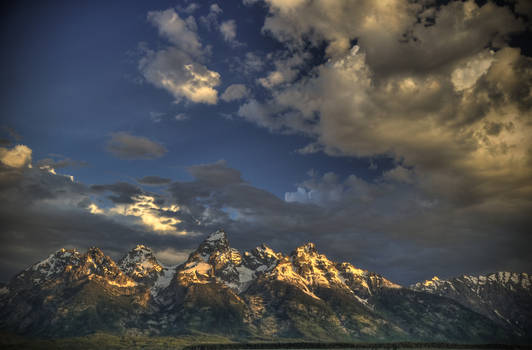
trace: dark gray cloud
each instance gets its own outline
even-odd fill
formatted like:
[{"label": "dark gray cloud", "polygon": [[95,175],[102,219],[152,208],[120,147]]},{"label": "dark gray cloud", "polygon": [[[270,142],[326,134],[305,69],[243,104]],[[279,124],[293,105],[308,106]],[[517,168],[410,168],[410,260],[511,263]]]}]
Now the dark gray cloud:
[{"label": "dark gray cloud", "polygon": [[[0,165],[0,220],[2,224],[0,228],[0,280],[5,281],[31,264],[45,258],[51,253],[61,248],[76,248],[83,250],[93,246],[99,246],[106,253],[117,259],[130,248],[139,243],[151,246],[158,251],[164,251],[167,257],[171,252],[179,255],[197,245],[197,239],[193,236],[183,236],[159,234],[140,222],[132,215],[113,215],[107,212],[90,211],[90,205],[94,203],[107,203],[107,195],[111,200],[111,208],[116,205],[128,205],[137,203],[139,195],[155,197],[153,204],[163,206],[164,199],[143,191],[131,184],[125,183],[91,186],[73,180],[68,176],[51,173],[49,169],[29,168],[14,168]],[[168,211],[153,209],[153,215],[165,218],[171,215]],[[138,209],[143,209],[142,202]]]},{"label": "dark gray cloud", "polygon": [[219,187],[234,184],[242,183],[243,181],[239,171],[227,166],[227,164],[223,159],[213,164],[206,164],[190,166],[187,169],[190,174],[196,179],[203,184],[214,187]]},{"label": "dark gray cloud", "polygon": [[134,197],[144,193],[141,188],[126,182],[116,182],[118,183],[103,185],[93,185],[90,187],[93,191],[101,193],[108,192],[113,193],[107,197],[115,203],[134,203]]},{"label": "dark gray cloud", "polygon": [[[344,179],[333,173],[319,174],[313,173],[293,191],[280,198],[245,181],[239,171],[221,162],[189,166],[192,181],[176,181],[167,186],[167,192],[151,193],[126,182],[89,186],[73,181],[68,177],[35,168],[16,169],[16,173],[4,166],[0,172],[0,189],[2,230],[0,252],[3,280],[62,246],[82,248],[97,245],[116,259],[135,243],[146,244],[159,251],[181,257],[200,242],[207,233],[225,227],[232,245],[240,249],[250,249],[263,242],[285,253],[309,241],[315,242],[321,252],[336,260],[352,262],[359,267],[378,272],[397,282],[405,284],[428,278],[435,274],[444,277],[466,273],[480,273],[497,270],[531,271],[532,262],[527,247],[532,222],[525,210],[498,212],[501,208],[459,207],[444,198],[430,196],[416,185],[417,174],[412,170],[400,167],[372,183],[353,175]],[[172,225],[176,232],[187,231],[185,235],[167,234],[139,221],[146,212],[151,221],[177,219]],[[179,210],[167,209],[177,205]],[[105,199],[111,199],[106,208]],[[91,207],[95,202],[100,208]]]},{"label": "dark gray cloud", "polygon": [[145,176],[142,178],[136,180],[141,184],[148,185],[155,185],[153,186],[163,185],[167,184],[171,182],[171,179],[157,176]]},{"label": "dark gray cloud", "polygon": [[[351,261],[359,266],[383,273],[402,283],[415,281],[435,274],[447,276],[468,272],[485,272],[502,269],[530,271],[532,261],[520,245],[527,241],[528,229],[532,223],[522,212],[496,213],[479,208],[458,208],[444,199],[429,196],[412,183],[412,174],[405,168],[404,173],[384,176],[380,182],[369,183],[353,175],[343,181],[330,172],[322,177],[315,176],[301,184],[297,191],[286,194],[286,201],[242,181],[212,181],[208,184],[197,178],[190,182],[174,182],[169,190],[177,202],[183,204],[193,217],[198,219],[207,231],[223,227],[227,229],[234,244],[240,248],[248,248],[260,242],[266,242],[276,248],[286,252],[307,241],[315,241],[323,252],[337,259]],[[222,178],[235,177],[236,170],[217,164],[202,168],[204,177],[208,171]]]},{"label": "dark gray cloud", "polygon": [[88,162],[75,160],[59,155],[53,155],[53,158],[47,158],[41,159],[35,164],[39,167],[47,166],[54,169],[60,169],[68,167],[81,167],[88,166]]},{"label": "dark gray cloud", "polygon": [[112,134],[106,145],[106,150],[115,156],[122,159],[154,159],[162,157],[168,150],[162,145],[145,137],[132,135],[125,132],[118,132]]}]

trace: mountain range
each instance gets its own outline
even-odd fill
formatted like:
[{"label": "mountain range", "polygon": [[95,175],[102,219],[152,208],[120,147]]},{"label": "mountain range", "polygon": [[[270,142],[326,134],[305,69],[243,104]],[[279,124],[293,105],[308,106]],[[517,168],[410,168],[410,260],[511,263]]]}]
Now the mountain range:
[{"label": "mountain range", "polygon": [[313,243],[307,243],[287,255],[275,251],[264,244],[243,253],[230,247],[226,233],[220,229],[206,238],[184,263],[177,266],[166,266],[160,263],[150,248],[139,244],[117,262],[95,247],[82,254],[74,249],[62,249],[21,272],[0,288],[0,330],[31,336],[56,338],[102,332],[125,335],[157,335],[216,334],[240,340],[271,340],[294,339],[329,341],[415,341],[477,343],[530,343],[532,339],[532,277],[525,273],[498,272],[484,276],[463,276],[447,280],[435,278],[405,288],[378,274],[361,269],[346,262],[334,262],[319,252]]}]

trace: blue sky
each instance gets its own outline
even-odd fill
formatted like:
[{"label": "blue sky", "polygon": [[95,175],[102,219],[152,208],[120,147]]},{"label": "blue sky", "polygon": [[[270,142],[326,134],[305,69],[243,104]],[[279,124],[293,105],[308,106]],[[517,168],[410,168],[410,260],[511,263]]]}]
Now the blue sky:
[{"label": "blue sky", "polygon": [[[154,170],[161,176],[183,178],[187,176],[184,167],[193,164],[211,163],[224,158],[230,164],[237,164],[245,179],[281,196],[304,178],[308,170],[340,172],[345,175],[354,172],[370,177],[380,175],[379,171],[368,171],[368,160],[342,157],[328,157],[321,154],[301,155],[294,152],[311,141],[302,135],[284,135],[274,134],[238,118],[226,119],[221,114],[235,114],[239,102],[221,103],[215,107],[186,102],[175,104],[172,96],[142,81],[142,75],[138,72],[139,46],[143,43],[154,47],[165,44],[154,27],[147,23],[146,14],[152,10],[172,8],[180,4],[175,2],[159,2],[156,7],[144,2],[116,2],[102,10],[102,3],[55,2],[22,4],[10,10],[5,26],[7,48],[3,73],[6,83],[3,88],[4,122],[30,141],[35,159],[44,158],[53,153],[88,162],[88,167],[69,169],[81,182],[99,183],[148,175]],[[230,68],[237,57],[243,59],[248,52],[264,54],[282,47],[270,37],[261,34],[261,23],[266,13],[264,7],[236,4],[223,10],[219,20],[239,18],[238,39],[247,44],[235,48],[223,41],[221,33],[199,24],[198,32],[203,42],[213,46],[208,66],[222,74],[221,91],[233,83],[246,83],[252,86],[259,73],[244,76]],[[156,140],[170,151],[158,162],[126,161],[116,164],[116,159],[105,152],[105,143],[110,133],[122,131]],[[209,15],[209,3],[204,3],[194,13],[197,17]],[[187,117],[183,122],[173,118],[180,113]]]},{"label": "blue sky", "polygon": [[[441,3],[392,1],[385,6],[377,1],[217,1],[15,2],[2,10],[1,178],[4,258],[3,279],[62,246],[101,246],[108,253],[117,257],[135,243],[147,243],[171,262],[177,262],[209,232],[224,226],[236,248],[249,249],[263,241],[286,253],[306,241],[315,241],[324,254],[380,272],[401,283],[411,283],[435,273],[445,276],[501,270],[530,271],[530,258],[521,244],[528,239],[530,226],[532,145],[528,137],[532,123],[530,37],[530,7],[524,0],[502,6],[491,2],[453,1]],[[138,179],[148,176],[160,178],[157,186]]]}]

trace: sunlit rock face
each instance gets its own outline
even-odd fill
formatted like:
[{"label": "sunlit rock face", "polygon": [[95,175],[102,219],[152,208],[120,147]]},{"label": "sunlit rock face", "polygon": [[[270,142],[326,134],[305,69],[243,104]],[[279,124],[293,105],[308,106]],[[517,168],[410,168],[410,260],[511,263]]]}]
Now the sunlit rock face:
[{"label": "sunlit rock face", "polygon": [[165,269],[158,261],[150,248],[146,247],[143,245],[138,245],[118,262],[118,265],[125,274],[137,282],[152,285],[160,276],[164,274],[163,270]]},{"label": "sunlit rock face", "polygon": [[193,252],[183,266],[177,273],[177,278],[182,284],[187,285],[198,283],[202,284],[211,283],[219,284],[233,289],[238,292],[244,289],[247,283],[251,280],[253,273],[244,263],[243,257],[239,251],[230,247],[226,233],[220,229],[206,238],[200,245],[197,250]]},{"label": "sunlit rock face", "polygon": [[[226,232],[219,230],[208,236],[183,264],[172,266],[163,266],[149,247],[137,245],[116,263],[97,248],[91,248],[85,253],[62,249],[18,274],[7,285],[0,287],[0,328],[23,334],[53,336],[70,336],[102,331],[122,334],[173,335],[201,332],[222,334],[241,339],[247,339],[258,336],[276,339],[284,337],[319,340],[357,340],[374,341],[407,340],[467,342],[487,341],[492,342],[527,336],[524,307],[530,305],[530,277],[525,274],[497,274],[476,278],[464,276],[454,281],[431,280],[406,289],[375,273],[358,268],[347,262],[334,262],[319,252],[314,243],[308,243],[285,255],[263,244],[243,253],[231,247]],[[474,298],[467,294],[470,304],[459,300],[457,295],[439,296],[445,291],[463,288],[460,283],[469,288]],[[480,316],[478,305],[486,308],[486,302],[506,324],[488,315]]]},{"label": "sunlit rock face", "polygon": [[31,266],[13,278],[0,292],[0,306],[2,315],[0,327],[24,334],[32,334],[42,336],[61,336],[86,334],[96,331],[120,331],[125,318],[130,313],[135,313],[146,305],[146,289],[139,286],[137,282],[127,276],[110,257],[106,256],[100,249],[92,247],[84,255],[75,250],[62,249],[52,254],[44,260]]},{"label": "sunlit rock face", "polygon": [[412,290],[428,292],[434,294],[450,298],[498,323],[503,327],[508,327],[514,330],[517,334],[530,336],[532,332],[532,277],[526,273],[498,272],[486,275],[474,276],[464,275],[446,280],[439,279],[436,275],[432,279],[409,286]]},{"label": "sunlit rock face", "polygon": [[350,290],[357,296],[367,298],[382,288],[400,288],[400,286],[391,282],[385,278],[381,276],[371,272],[357,268],[348,263],[336,263],[329,260],[325,255],[319,254],[313,243],[309,243],[296,249],[291,255],[293,264],[298,274],[302,276],[310,287],[315,287],[320,286],[325,287],[329,287],[333,286]]},{"label": "sunlit rock face", "polygon": [[90,280],[103,281],[110,285],[117,286],[132,287],[138,284],[126,275],[111,258],[107,256],[98,248],[92,247],[84,254],[80,254],[77,250],[73,249],[66,250],[62,249],[52,254],[44,260],[35,264],[18,274],[10,283],[10,285],[18,285],[23,288],[32,288],[39,286],[45,288],[51,285],[62,283],[73,283],[85,280]]}]

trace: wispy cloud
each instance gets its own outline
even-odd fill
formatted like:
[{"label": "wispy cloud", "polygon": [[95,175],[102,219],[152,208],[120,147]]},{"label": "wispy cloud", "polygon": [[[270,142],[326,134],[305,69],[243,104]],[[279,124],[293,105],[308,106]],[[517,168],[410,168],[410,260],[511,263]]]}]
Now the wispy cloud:
[{"label": "wispy cloud", "polygon": [[147,185],[163,185],[167,184],[171,182],[171,179],[157,176],[146,176],[137,180],[139,183]]},{"label": "wispy cloud", "polygon": [[122,159],[153,159],[162,157],[168,150],[162,145],[145,137],[132,135],[126,132],[117,132],[112,134],[106,145],[106,150],[115,156]]},{"label": "wispy cloud", "polygon": [[228,86],[224,92],[221,96],[221,100],[228,102],[245,98],[249,96],[250,95],[250,91],[249,90],[245,85],[241,84],[233,84],[229,86]]},{"label": "wispy cloud", "polygon": [[226,20],[221,23],[219,27],[219,30],[222,35],[223,39],[232,46],[235,47],[245,45],[236,39],[237,35],[237,26],[235,20]]}]

